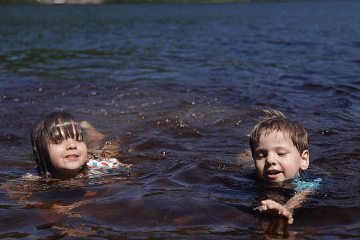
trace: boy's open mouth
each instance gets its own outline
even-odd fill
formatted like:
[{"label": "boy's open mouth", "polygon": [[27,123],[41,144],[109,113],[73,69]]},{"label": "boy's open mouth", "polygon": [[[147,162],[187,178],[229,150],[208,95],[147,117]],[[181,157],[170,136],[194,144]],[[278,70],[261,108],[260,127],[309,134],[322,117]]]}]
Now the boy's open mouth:
[{"label": "boy's open mouth", "polygon": [[268,170],[267,173],[268,176],[271,177],[277,177],[278,174],[281,173],[280,171],[276,170]]}]

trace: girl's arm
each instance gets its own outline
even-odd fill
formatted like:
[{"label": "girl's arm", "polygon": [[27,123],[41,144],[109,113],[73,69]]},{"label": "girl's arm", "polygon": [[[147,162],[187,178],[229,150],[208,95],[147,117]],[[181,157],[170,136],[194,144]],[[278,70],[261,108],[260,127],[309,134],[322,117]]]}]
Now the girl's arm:
[{"label": "girl's arm", "polygon": [[102,157],[111,157],[117,155],[119,155],[120,142],[119,140],[111,141],[106,142],[104,145],[100,143],[105,137],[105,135],[99,132],[90,124],[86,121],[81,121],[83,122],[80,122],[81,127],[86,130],[86,139],[88,143],[88,149],[92,149],[90,152]]},{"label": "girl's arm", "polygon": [[87,140],[91,142],[96,141],[98,141],[104,138],[105,137],[102,133],[98,132],[95,128],[86,121],[81,121],[80,124],[83,129],[85,129],[87,136]]}]

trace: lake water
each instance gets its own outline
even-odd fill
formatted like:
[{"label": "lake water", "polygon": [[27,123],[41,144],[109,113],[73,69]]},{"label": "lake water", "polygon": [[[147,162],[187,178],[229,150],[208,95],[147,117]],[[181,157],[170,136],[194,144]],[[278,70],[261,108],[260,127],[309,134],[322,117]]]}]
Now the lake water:
[{"label": "lake water", "polygon": [[[0,157],[0,182],[4,184],[34,170],[29,133],[30,126],[41,117],[53,111],[66,110],[81,120],[86,120],[107,136],[102,143],[119,141],[121,145],[117,156],[122,162],[132,164],[131,170],[116,172],[103,179],[70,182],[50,183],[46,186],[30,186],[27,192],[0,190],[0,238],[47,239],[175,239],[345,239],[360,238],[359,178],[360,126],[360,1],[320,1],[318,2],[137,5],[64,6],[0,6]],[[295,215],[295,220],[289,229],[289,236],[268,234],[261,228],[256,212],[249,211],[258,193],[255,183],[248,177],[253,170],[252,162],[240,157],[248,147],[248,136],[254,124],[262,118],[262,109],[276,109],[301,122],[309,132],[311,141],[309,176],[322,177],[322,187]]]}]

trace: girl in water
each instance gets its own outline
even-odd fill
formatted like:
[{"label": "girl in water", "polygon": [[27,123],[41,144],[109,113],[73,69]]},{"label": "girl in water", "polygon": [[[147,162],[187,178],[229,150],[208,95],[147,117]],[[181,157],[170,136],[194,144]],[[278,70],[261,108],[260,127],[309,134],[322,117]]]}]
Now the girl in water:
[{"label": "girl in water", "polygon": [[[106,158],[107,155],[113,156],[119,153],[118,145],[107,143],[103,149],[98,151],[88,150],[85,140],[83,129],[85,129],[88,142],[95,147],[99,146],[97,143],[105,136],[98,132],[86,121],[80,122],[73,116],[66,112],[53,112],[39,120],[32,128],[31,133],[31,139],[34,158],[37,164],[37,174],[28,173],[24,175],[20,179],[12,179],[1,185],[0,189],[5,189],[8,193],[9,197],[18,199],[19,203],[26,204],[26,208],[41,212],[39,216],[47,219],[43,211],[57,213],[50,215],[52,222],[60,218],[65,215],[72,217],[81,217],[81,214],[74,211],[77,207],[89,204],[93,198],[99,195],[103,196],[112,194],[112,189],[111,184],[127,179],[118,175],[109,175],[111,178],[104,178],[103,174],[109,173],[111,169],[126,168],[127,170],[130,164],[124,164],[114,158]],[[60,201],[53,195],[46,196],[45,192],[52,192],[56,193],[63,192],[69,193],[61,196],[68,198],[74,198],[74,200]],[[108,184],[108,188],[103,187],[98,189],[84,187],[93,184],[104,184]],[[85,177],[92,178],[89,182]],[[67,228],[63,228],[65,233]],[[79,196],[82,196],[79,202]]]},{"label": "girl in water", "polygon": [[95,131],[93,127],[86,122],[80,122],[73,116],[66,112],[53,112],[38,121],[33,127],[31,133],[31,139],[34,158],[37,164],[38,176],[29,173],[21,177],[26,179],[53,178],[61,179],[72,178],[80,178],[87,175],[95,173],[101,173],[101,170],[121,167],[127,165],[120,163],[116,158],[102,158],[104,159],[89,158],[82,128],[88,130],[91,135],[88,137],[93,139],[97,136],[103,139],[103,135]]}]

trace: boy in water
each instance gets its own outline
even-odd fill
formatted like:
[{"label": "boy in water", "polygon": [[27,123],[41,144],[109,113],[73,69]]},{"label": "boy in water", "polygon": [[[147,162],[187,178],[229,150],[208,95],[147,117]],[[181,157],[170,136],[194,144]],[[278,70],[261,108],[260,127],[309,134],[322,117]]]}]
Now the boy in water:
[{"label": "boy in water", "polygon": [[[280,183],[290,179],[294,179],[300,176],[301,172],[307,169],[309,165],[309,149],[308,151],[309,139],[308,134],[304,128],[297,122],[291,120],[279,111],[271,110],[263,110],[268,115],[265,119],[261,121],[255,126],[250,135],[250,145],[252,156],[255,162],[256,173],[259,179],[275,183]],[[262,213],[265,213],[288,220],[284,222],[284,228],[293,223],[293,210],[301,205],[305,201],[307,196],[311,193],[310,189],[304,191],[298,192],[288,201],[283,205],[271,199],[261,201],[260,206],[256,208]]]}]

